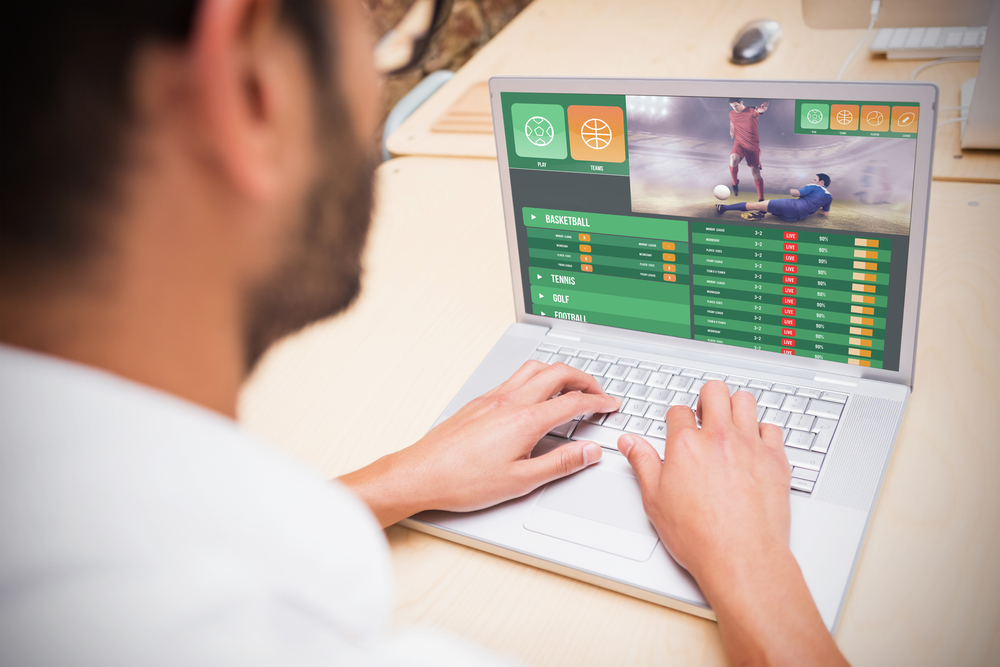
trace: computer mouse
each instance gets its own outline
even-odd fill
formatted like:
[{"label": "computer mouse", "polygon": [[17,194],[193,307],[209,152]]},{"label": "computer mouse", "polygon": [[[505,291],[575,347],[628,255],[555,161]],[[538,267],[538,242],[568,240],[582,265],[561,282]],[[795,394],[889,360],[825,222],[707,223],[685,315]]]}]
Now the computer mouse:
[{"label": "computer mouse", "polygon": [[762,19],[746,24],[733,39],[731,61],[736,64],[751,64],[763,60],[773,52],[779,43],[782,33],[779,25],[776,21]]}]

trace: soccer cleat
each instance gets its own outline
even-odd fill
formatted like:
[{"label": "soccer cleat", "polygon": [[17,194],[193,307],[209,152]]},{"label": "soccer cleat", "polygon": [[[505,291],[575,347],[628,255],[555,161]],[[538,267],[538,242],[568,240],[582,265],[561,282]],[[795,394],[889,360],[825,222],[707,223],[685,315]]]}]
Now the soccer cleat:
[{"label": "soccer cleat", "polygon": [[739,192],[738,187],[739,181],[737,178],[737,180],[733,185],[732,187],[734,196],[738,196]]},{"label": "soccer cleat", "polygon": [[746,220],[762,220],[765,216],[765,212],[761,211],[747,211],[742,213],[741,217]]},{"label": "soccer cleat", "polygon": [[724,205],[720,204],[715,204],[715,207],[718,214],[722,214],[725,212]]}]

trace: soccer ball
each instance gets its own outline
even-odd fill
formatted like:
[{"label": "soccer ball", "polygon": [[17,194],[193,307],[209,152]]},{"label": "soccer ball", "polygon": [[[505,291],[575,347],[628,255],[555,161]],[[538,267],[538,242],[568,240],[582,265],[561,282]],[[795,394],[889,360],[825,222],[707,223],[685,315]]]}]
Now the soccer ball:
[{"label": "soccer ball", "polygon": [[716,198],[720,200],[726,200],[731,196],[731,192],[730,188],[725,185],[721,184],[716,186],[713,192]]}]

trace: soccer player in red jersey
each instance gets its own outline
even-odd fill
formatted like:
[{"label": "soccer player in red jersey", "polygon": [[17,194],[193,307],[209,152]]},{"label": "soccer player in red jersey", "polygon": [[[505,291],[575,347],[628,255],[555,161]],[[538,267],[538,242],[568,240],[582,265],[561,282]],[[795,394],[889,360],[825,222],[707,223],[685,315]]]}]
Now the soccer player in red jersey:
[{"label": "soccer player in red jersey", "polygon": [[738,175],[739,163],[744,158],[751,169],[760,202],[764,200],[763,183],[761,174],[760,151],[757,124],[757,118],[767,110],[769,102],[764,102],[755,108],[745,106],[741,98],[730,98],[729,103],[732,109],[730,113],[730,136],[735,140],[730,157],[730,171],[732,178],[733,190],[735,195],[739,194],[738,186],[739,182]]}]

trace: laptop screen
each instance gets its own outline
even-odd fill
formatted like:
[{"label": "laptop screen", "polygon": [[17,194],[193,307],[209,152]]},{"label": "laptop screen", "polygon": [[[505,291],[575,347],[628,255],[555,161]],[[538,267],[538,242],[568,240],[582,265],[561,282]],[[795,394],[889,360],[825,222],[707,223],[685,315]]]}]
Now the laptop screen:
[{"label": "laptop screen", "polygon": [[556,94],[503,92],[501,101],[526,311],[536,315],[888,370],[899,370],[903,306],[916,151],[918,104],[845,100]]}]

